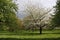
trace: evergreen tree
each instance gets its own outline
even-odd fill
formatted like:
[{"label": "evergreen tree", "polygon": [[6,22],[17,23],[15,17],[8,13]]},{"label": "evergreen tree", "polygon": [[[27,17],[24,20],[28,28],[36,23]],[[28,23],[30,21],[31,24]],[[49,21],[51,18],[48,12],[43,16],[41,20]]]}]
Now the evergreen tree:
[{"label": "evergreen tree", "polygon": [[55,8],[56,8],[55,14],[52,20],[52,24],[55,26],[59,26],[58,27],[60,26],[60,0],[57,0]]}]

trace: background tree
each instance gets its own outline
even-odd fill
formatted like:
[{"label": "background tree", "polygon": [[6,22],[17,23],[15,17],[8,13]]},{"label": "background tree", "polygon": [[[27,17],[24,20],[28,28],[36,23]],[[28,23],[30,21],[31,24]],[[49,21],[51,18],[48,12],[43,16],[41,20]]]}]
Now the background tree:
[{"label": "background tree", "polygon": [[17,27],[17,19],[16,14],[18,7],[17,9],[17,5],[12,1],[14,0],[7,0],[3,1],[5,0],[0,0],[0,26],[1,24],[0,28],[2,28],[0,30],[5,30],[14,31]]},{"label": "background tree", "polygon": [[60,27],[60,0],[57,0],[55,8],[56,9],[54,13],[56,14],[54,16],[53,14],[52,22],[52,26],[56,27]]}]

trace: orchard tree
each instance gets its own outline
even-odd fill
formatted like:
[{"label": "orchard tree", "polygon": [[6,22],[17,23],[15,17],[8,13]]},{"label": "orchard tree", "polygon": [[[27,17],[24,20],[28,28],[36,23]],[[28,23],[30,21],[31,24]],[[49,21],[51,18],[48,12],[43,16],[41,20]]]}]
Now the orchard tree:
[{"label": "orchard tree", "polygon": [[25,11],[28,15],[24,20],[26,28],[31,29],[26,26],[28,26],[32,28],[37,27],[39,28],[40,34],[42,34],[42,29],[46,24],[45,25],[45,20],[43,20],[47,17],[45,16],[53,9],[47,10],[49,11],[43,10],[45,9],[35,5],[30,5],[30,7],[28,4]]}]

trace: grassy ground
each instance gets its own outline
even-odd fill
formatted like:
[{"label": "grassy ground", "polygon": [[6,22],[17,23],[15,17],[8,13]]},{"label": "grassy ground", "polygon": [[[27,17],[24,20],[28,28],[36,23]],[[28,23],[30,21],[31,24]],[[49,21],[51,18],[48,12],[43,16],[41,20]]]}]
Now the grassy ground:
[{"label": "grassy ground", "polygon": [[40,36],[39,31],[27,31],[21,30],[23,31],[15,32],[0,32],[0,40],[60,40],[60,30],[43,30],[43,34],[41,34]]}]

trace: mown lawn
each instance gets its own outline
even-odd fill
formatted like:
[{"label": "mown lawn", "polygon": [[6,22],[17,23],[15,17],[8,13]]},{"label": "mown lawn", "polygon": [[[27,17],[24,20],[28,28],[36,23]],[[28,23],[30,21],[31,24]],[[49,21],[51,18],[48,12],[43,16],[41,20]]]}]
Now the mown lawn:
[{"label": "mown lawn", "polygon": [[43,30],[43,34],[39,34],[39,31],[27,31],[21,30],[23,31],[15,32],[0,32],[0,40],[60,40],[60,30]]}]

